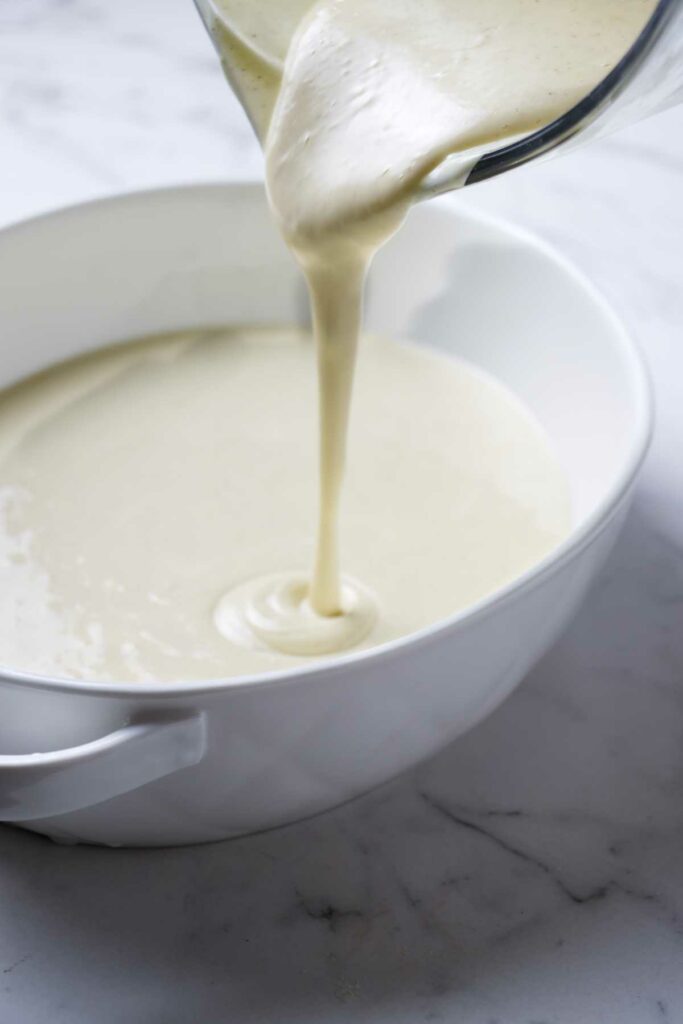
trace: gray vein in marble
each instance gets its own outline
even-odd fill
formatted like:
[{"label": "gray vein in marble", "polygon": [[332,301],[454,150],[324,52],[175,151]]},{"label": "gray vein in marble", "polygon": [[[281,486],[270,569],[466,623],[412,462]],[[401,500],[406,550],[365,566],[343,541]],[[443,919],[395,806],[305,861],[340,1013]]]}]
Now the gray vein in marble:
[{"label": "gray vein in marble", "polygon": [[[607,893],[607,886],[601,886],[593,891],[583,894],[576,893],[562,881],[549,865],[530,853],[526,852],[497,835],[491,830],[477,823],[446,807],[423,791],[420,795],[424,802],[437,813],[460,828],[465,828],[483,837],[497,846],[500,850],[513,856],[538,870],[549,878],[559,891],[573,902],[580,905],[604,898]],[[507,816],[519,817],[521,812],[507,812]]]},{"label": "gray vein in marble", "polygon": [[669,1022],[670,1018],[667,1005],[664,1000],[658,999],[656,1002],[656,1007],[658,1019],[664,1022]]}]

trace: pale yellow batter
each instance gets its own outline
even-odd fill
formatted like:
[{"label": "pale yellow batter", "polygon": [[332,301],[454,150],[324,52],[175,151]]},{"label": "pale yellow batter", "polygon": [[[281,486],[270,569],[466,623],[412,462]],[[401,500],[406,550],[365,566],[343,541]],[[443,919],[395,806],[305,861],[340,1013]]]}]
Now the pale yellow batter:
[{"label": "pale yellow batter", "polygon": [[[0,663],[30,671],[100,679],[174,680],[228,676],[293,666],[298,660],[381,643],[426,626],[484,597],[544,556],[570,528],[566,483],[536,424],[503,388],[459,363],[375,339],[365,340],[359,380],[353,387],[365,273],[375,251],[397,229],[427,175],[447,154],[462,153],[461,178],[479,150],[549,122],[592,88],[628,48],[655,4],[649,0],[202,0],[228,73],[265,147],[268,193],[275,218],[308,279],[317,344],[320,426],[316,432],[312,342],[293,331],[248,331],[153,340],[72,363],[6,393],[0,403]],[[348,476],[342,498],[351,393],[355,399]],[[318,538],[312,543],[318,479]]]},{"label": "pale yellow batter", "polygon": [[[179,335],[116,348],[64,365],[4,393],[0,406],[0,662],[13,668],[80,678],[175,681],[235,675],[292,667],[306,656],[286,654],[263,641],[241,617],[240,591],[273,572],[306,580],[313,553],[317,437],[313,340],[293,330],[256,329]],[[366,647],[409,633],[470,605],[536,562],[566,534],[570,520],[566,481],[541,431],[519,402],[497,383],[453,359],[368,336],[361,344],[342,520],[345,571],[370,595],[371,622],[359,646]],[[305,613],[275,618],[300,632]],[[267,630],[273,631],[272,616],[260,606]],[[343,619],[318,619],[345,631]],[[226,591],[236,599],[220,605]],[[227,638],[214,625],[216,613]]]},{"label": "pale yellow batter", "polygon": [[[264,144],[268,193],[276,220],[301,265],[309,285],[318,352],[320,428],[319,513],[316,550],[310,581],[257,581],[258,592],[242,591],[239,600],[268,605],[267,627],[276,636],[291,629],[292,615],[309,638],[309,653],[352,644],[371,623],[371,608],[362,590],[352,582],[342,585],[339,543],[339,518],[347,432],[365,275],[373,255],[400,224],[428,174],[450,154],[462,154],[461,182],[475,159],[473,154],[546,124],[569,109],[603,79],[635,39],[655,5],[652,0],[274,0],[202,0],[226,70]],[[298,614],[304,597],[318,616],[343,620],[331,631],[314,621],[302,623]],[[261,618],[247,617],[262,635]]]}]

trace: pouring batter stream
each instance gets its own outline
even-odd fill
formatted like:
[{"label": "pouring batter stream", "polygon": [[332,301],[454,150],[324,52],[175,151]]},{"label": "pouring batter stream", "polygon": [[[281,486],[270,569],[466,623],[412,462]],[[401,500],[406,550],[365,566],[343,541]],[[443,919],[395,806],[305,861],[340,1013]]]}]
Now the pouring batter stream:
[{"label": "pouring batter stream", "polygon": [[[372,626],[373,606],[354,581],[341,582],[339,543],[340,504],[364,280],[375,251],[399,228],[425,177],[449,155],[462,154],[462,181],[482,150],[545,125],[568,110],[602,80],[635,39],[654,7],[651,0],[322,0],[219,0],[204,6],[228,76],[240,97],[265,148],[267,189],[274,215],[308,280],[318,352],[320,430],[319,513],[315,561],[310,583],[278,581],[267,621],[276,645],[292,630],[308,633],[311,654],[355,643]],[[349,628],[330,629],[316,618],[348,616]],[[246,621],[255,620],[248,589],[239,588]],[[259,615],[261,640],[269,636]],[[254,584],[263,601],[263,580]]]}]

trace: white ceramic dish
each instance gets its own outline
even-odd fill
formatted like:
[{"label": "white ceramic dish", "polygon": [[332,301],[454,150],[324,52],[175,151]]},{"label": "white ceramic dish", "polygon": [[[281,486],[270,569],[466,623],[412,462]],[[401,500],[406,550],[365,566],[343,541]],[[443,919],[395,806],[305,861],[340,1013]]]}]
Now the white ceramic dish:
[{"label": "white ceramic dish", "polygon": [[[553,438],[572,484],[576,525],[570,538],[545,561],[477,606],[414,636],[369,652],[266,677],[172,685],[107,685],[25,676],[0,668],[0,817],[59,839],[117,845],[163,845],[209,841],[289,822],[349,799],[416,763],[479,721],[504,699],[565,625],[602,562],[624,518],[651,429],[650,395],[640,359],[620,324],[584,279],[536,239],[456,209],[450,200],[418,208],[373,268],[368,307],[370,329],[427,342],[464,356],[499,377],[525,400]],[[228,322],[293,322],[306,317],[304,286],[269,221],[261,187],[239,185],[154,191],[80,206],[0,232],[0,386],[88,348],[148,332]]]}]

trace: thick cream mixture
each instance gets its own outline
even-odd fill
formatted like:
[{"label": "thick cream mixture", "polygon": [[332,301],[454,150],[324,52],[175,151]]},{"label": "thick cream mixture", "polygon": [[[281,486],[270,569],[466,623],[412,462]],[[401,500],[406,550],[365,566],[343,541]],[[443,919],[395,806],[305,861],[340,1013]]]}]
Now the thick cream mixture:
[{"label": "thick cream mixture", "polygon": [[[176,335],[110,349],[55,368],[4,393],[0,405],[0,662],[15,669],[80,678],[177,681],[284,669],[305,660],[312,646],[343,647],[354,615],[326,618],[285,608],[297,599],[296,582],[307,584],[311,562],[316,488],[316,407],[313,339],[299,331],[256,328]],[[357,644],[365,648],[405,635],[471,605],[539,560],[566,535],[570,521],[566,480],[538,425],[512,395],[494,381],[452,358],[373,337],[361,339],[342,518],[345,573],[361,583],[359,618],[369,627]],[[271,574],[282,573],[268,590]]]},{"label": "thick cream mixture", "polygon": [[[320,617],[370,615],[370,606],[354,583],[342,584],[338,534],[345,450],[365,274],[376,249],[396,230],[426,177],[447,155],[462,153],[461,180],[473,163],[473,154],[554,120],[592,89],[629,48],[655,6],[653,0],[318,0],[214,0],[209,17],[228,74],[265,146],[268,191],[274,214],[308,281],[318,348],[320,428],[319,515],[316,552],[310,586],[296,582],[297,601],[275,602],[283,624],[300,613],[306,600]],[[350,645],[361,626],[356,622],[345,638]]]},{"label": "thick cream mixture", "polygon": [[[219,0],[202,0],[229,76],[265,146],[268,192],[276,220],[308,278],[316,340],[319,391],[318,474],[311,341],[295,331],[247,330],[149,340],[70,363],[5,393],[0,404],[0,661],[16,669],[98,679],[178,680],[242,674],[289,667],[304,658],[373,645],[414,631],[477,601],[539,560],[567,533],[569,518],[566,483],[538,428],[515,399],[494,382],[452,360],[371,338],[364,346],[359,380],[353,385],[365,273],[375,251],[397,228],[431,170],[448,154],[462,154],[462,179],[478,151],[553,120],[593,87],[628,48],[655,4],[652,0]],[[340,513],[352,390],[354,407],[342,519],[343,559],[340,554]],[[319,485],[317,539],[312,545],[316,478]]]}]

